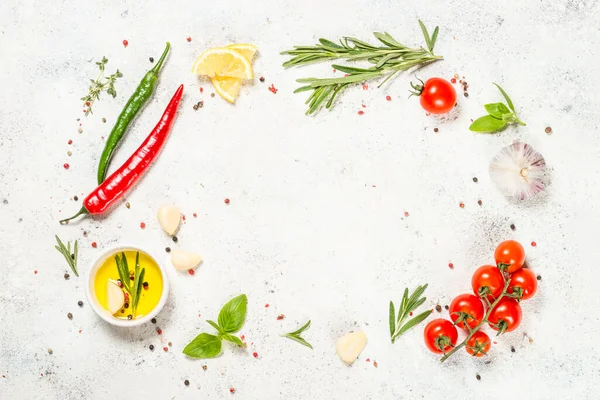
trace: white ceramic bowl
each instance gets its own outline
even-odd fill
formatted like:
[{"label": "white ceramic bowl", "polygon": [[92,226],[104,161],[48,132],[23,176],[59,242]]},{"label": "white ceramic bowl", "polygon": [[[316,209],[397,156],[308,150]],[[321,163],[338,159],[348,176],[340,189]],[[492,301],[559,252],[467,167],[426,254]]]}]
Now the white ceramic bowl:
[{"label": "white ceramic bowl", "polygon": [[[86,286],[86,292],[88,301],[95,312],[104,320],[112,325],[124,327],[132,327],[141,325],[148,322],[158,314],[164,306],[168,297],[169,291],[169,283],[165,267],[153,254],[140,246],[130,245],[121,245],[106,250],[92,265],[89,272],[88,282]],[[158,266],[162,275],[163,287],[161,298],[154,309],[142,318],[130,320],[118,318],[110,314],[110,312],[100,305],[95,294],[95,280],[96,274],[99,268],[104,262],[107,259],[123,251],[138,251],[144,253],[150,257]]]}]

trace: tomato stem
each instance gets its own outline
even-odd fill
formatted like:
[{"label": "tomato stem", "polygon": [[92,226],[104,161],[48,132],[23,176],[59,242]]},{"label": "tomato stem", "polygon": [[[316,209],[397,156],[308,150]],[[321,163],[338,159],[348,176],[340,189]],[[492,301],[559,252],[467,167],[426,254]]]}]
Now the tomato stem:
[{"label": "tomato stem", "polygon": [[[510,283],[510,279],[509,279],[503,274],[503,278],[505,283],[504,288],[502,292],[498,297],[489,307],[481,322],[471,330],[468,335],[464,340],[464,341],[457,345],[450,351],[443,356],[440,360],[440,362],[443,362],[449,358],[453,354],[461,348],[465,347],[470,338],[477,332],[478,332],[483,325],[490,322],[488,320],[489,316],[497,304],[507,295],[507,291]],[[483,298],[486,300],[488,298]]]}]

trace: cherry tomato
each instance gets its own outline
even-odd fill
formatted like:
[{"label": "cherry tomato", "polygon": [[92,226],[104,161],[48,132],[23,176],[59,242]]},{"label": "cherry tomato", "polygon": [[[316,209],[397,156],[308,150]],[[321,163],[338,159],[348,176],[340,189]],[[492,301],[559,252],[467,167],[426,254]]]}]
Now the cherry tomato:
[{"label": "cherry tomato", "polygon": [[458,337],[458,333],[456,327],[449,321],[445,319],[436,319],[429,322],[424,329],[424,338],[427,348],[434,353],[439,354],[445,353],[453,348],[457,341]]},{"label": "cherry tomato", "polygon": [[509,265],[508,270],[509,273],[516,271],[522,267],[525,261],[525,251],[523,247],[519,242],[512,240],[508,240],[499,244],[495,250],[494,256],[497,264],[501,264],[500,263]]},{"label": "cherry tomato", "polygon": [[470,354],[476,357],[481,357],[487,354],[491,346],[491,342],[489,336],[485,333],[480,330],[475,332],[471,338],[467,341],[466,346],[466,351]]},{"label": "cherry tomato", "polygon": [[501,333],[513,331],[519,326],[522,316],[522,311],[520,305],[514,298],[504,297],[494,308],[491,312],[488,318],[491,328],[500,332]]},{"label": "cherry tomato", "polygon": [[526,300],[532,298],[536,292],[537,288],[537,279],[534,273],[530,269],[522,268],[511,274],[509,286],[508,293],[514,293],[516,292],[519,296],[520,300]]},{"label": "cherry tomato", "polygon": [[413,94],[420,96],[420,104],[424,110],[432,114],[443,114],[449,112],[456,105],[456,92],[452,84],[448,81],[442,78],[435,77],[428,80],[420,85],[411,85],[415,91]]},{"label": "cherry tomato", "polygon": [[485,265],[478,268],[473,275],[472,280],[472,287],[475,294],[480,297],[486,293],[488,294],[488,299],[492,300],[498,297],[502,292],[504,288],[504,280],[501,272],[497,267],[490,265]]},{"label": "cherry tomato", "polygon": [[471,294],[461,294],[453,299],[449,307],[450,319],[459,327],[466,330],[465,322],[470,328],[473,328],[479,324],[483,318],[484,314],[484,309],[481,299]]}]

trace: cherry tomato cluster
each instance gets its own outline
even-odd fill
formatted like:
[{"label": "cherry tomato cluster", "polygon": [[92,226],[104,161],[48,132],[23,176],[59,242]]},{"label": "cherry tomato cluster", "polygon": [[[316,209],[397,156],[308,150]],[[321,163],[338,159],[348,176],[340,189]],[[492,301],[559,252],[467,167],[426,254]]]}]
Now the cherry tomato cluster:
[{"label": "cherry tomato cluster", "polygon": [[[465,347],[467,352],[476,357],[481,357],[489,352],[491,345],[490,337],[480,329],[486,324],[496,331],[498,335],[515,330],[521,322],[522,312],[519,302],[533,297],[537,289],[537,280],[535,275],[530,269],[522,268],[525,262],[525,251],[521,244],[513,240],[508,240],[499,244],[495,251],[496,266],[490,265],[481,266],[474,272],[471,283],[474,294],[468,293],[462,294],[454,298],[450,304],[449,311],[451,321],[442,318],[433,320],[426,325],[424,332],[425,343],[428,349],[437,354],[444,354],[442,362],[460,348]],[[457,327],[465,331],[467,335],[466,339],[457,346],[458,334]]]}]

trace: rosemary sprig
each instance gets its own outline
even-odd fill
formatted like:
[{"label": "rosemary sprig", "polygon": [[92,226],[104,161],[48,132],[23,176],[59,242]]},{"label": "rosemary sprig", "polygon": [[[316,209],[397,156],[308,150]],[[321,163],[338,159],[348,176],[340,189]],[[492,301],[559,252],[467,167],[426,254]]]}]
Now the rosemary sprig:
[{"label": "rosemary sprig", "polygon": [[71,242],[67,242],[67,246],[61,241],[57,235],[54,235],[58,243],[55,247],[65,258],[68,264],[75,276],[79,277],[77,269],[78,249],[78,244],[77,240],[74,241],[73,252],[71,252]]},{"label": "rosemary sprig", "polygon": [[304,331],[310,327],[311,321],[310,319],[309,321],[297,330],[286,334],[282,334],[281,337],[286,337],[299,343],[311,349],[313,349],[312,345],[300,336]]},{"label": "rosemary sprig", "polygon": [[420,323],[424,320],[431,314],[432,310],[428,310],[414,317],[403,325],[404,322],[408,316],[426,301],[426,297],[421,297],[429,284],[425,284],[424,286],[420,286],[409,296],[408,288],[406,288],[403,294],[397,317],[396,316],[394,305],[392,301],[390,301],[389,310],[389,320],[391,340],[393,344],[398,337],[411,328]]},{"label": "rosemary sprig", "polygon": [[122,288],[128,292],[130,296],[130,304],[132,308],[132,316],[135,317],[135,315],[139,301],[141,297],[141,290],[142,290],[145,273],[145,268],[140,269],[139,256],[139,252],[136,252],[135,268],[134,273],[134,280],[132,285],[130,282],[130,274],[127,259],[123,251],[120,258],[118,253],[115,257],[119,278],[122,284]]},{"label": "rosemary sprig", "polygon": [[439,28],[435,28],[431,37],[424,24],[419,21],[428,48],[410,48],[397,41],[388,32],[382,33],[375,32],[374,36],[384,45],[375,46],[352,37],[343,37],[338,44],[326,39],[320,39],[318,44],[314,46],[296,46],[291,50],[284,51],[280,54],[293,57],[282,64],[286,67],[299,66],[324,61],[343,59],[347,61],[367,61],[373,65],[368,68],[358,68],[341,65],[332,65],[333,68],[345,73],[345,77],[335,78],[300,78],[296,82],[308,84],[295,90],[294,93],[312,91],[306,102],[308,106],[307,115],[314,114],[324,105],[328,109],[332,107],[335,99],[347,85],[386,76],[379,86],[383,85],[397,73],[417,66],[421,66],[443,58],[432,53],[438,36]]},{"label": "rosemary sprig", "polygon": [[121,72],[117,69],[115,73],[107,77],[104,77],[104,82],[102,79],[105,70],[105,66],[108,62],[108,58],[103,57],[101,61],[95,63],[98,65],[100,72],[99,76],[94,80],[90,79],[91,83],[88,94],[81,98],[85,111],[85,117],[92,113],[92,107],[95,101],[99,100],[101,91],[105,91],[114,98],[117,94],[114,85],[117,79],[123,76]]}]

